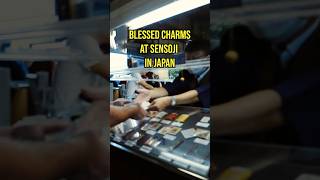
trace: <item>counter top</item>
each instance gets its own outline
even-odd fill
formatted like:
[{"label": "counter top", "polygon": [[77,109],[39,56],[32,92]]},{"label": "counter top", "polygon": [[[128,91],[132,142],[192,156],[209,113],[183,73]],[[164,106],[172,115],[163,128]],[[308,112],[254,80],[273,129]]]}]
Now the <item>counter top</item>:
[{"label": "counter top", "polygon": [[[148,117],[138,121],[131,119],[113,128],[111,132],[111,145],[116,148],[120,149],[140,157],[148,161],[187,178],[208,179],[210,163],[210,139],[205,137],[188,137],[181,133],[183,131],[195,128],[205,130],[202,132],[208,132],[210,137],[210,114],[207,108],[205,109],[193,107],[173,107],[164,111],[167,115],[173,113],[177,113],[178,120],[181,114],[188,115],[186,122],[179,122],[176,120],[169,120],[171,116],[163,116],[162,118],[158,118],[159,114],[155,115],[157,117]],[[198,123],[202,120],[203,122],[203,117],[206,117],[204,122],[208,121],[207,126],[199,127]],[[163,132],[166,127],[173,127],[173,133],[169,131]],[[156,142],[150,144],[150,139]],[[147,129],[151,126],[152,124],[152,129]]]},{"label": "counter top", "polygon": [[214,177],[220,177],[228,169],[232,167],[239,167],[244,168],[252,172],[252,174],[249,179],[257,180],[272,179],[278,179],[287,180],[298,179],[304,176],[316,176],[320,177],[320,149],[314,148],[309,148],[290,146],[266,144],[249,143],[229,141],[213,141],[213,154],[214,164],[216,165]]}]

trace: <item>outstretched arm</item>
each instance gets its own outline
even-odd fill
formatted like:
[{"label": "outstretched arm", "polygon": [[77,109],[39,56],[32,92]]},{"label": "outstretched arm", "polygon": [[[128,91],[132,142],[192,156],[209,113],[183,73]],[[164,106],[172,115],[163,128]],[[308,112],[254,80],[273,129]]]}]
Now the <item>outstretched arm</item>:
[{"label": "outstretched arm", "polygon": [[5,138],[0,138],[0,179],[11,179],[15,180],[26,179],[40,180],[45,179],[49,180],[62,178],[82,170],[90,168],[90,161],[94,164],[96,163],[91,161],[95,159],[94,157],[97,152],[95,152],[98,142],[93,134],[86,133],[63,142],[23,142]]},{"label": "outstretched arm", "polygon": [[112,106],[110,108],[110,125],[111,127],[124,121],[131,117],[135,117],[139,119],[144,117],[146,114],[146,112],[137,104],[131,104],[122,107]]},{"label": "outstretched arm", "polygon": [[259,91],[226,103],[219,105],[211,107],[211,111],[213,118],[214,123],[215,133],[219,135],[227,135],[243,133],[249,133],[256,132],[262,130],[279,126],[283,123],[283,118],[280,109],[282,105],[281,98],[277,92],[273,90],[262,90],[264,91]]},{"label": "outstretched arm", "polygon": [[191,104],[199,101],[198,94],[199,93],[195,90],[191,90],[184,93],[174,96],[167,96],[156,99],[152,102],[149,109],[162,110],[170,106],[172,102],[173,98],[175,98],[176,104],[176,105]]}]

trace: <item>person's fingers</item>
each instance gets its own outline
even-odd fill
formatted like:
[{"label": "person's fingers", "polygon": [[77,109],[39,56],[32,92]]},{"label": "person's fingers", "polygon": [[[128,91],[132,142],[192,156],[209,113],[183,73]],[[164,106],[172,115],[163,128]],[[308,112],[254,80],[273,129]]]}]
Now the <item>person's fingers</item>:
[{"label": "person's fingers", "polygon": [[123,105],[127,104],[131,102],[123,98],[118,98],[120,99],[117,99],[111,103],[114,105],[119,106],[125,106]]},{"label": "person's fingers", "polygon": [[98,101],[103,100],[107,98],[108,94],[107,90],[104,88],[88,87],[81,89],[79,97],[90,102],[94,101]]},{"label": "person's fingers", "polygon": [[140,93],[144,92],[144,89],[136,89],[135,92],[140,94]]},{"label": "person's fingers", "polygon": [[62,131],[70,127],[71,125],[71,123],[69,122],[58,122],[54,124],[50,124],[42,126],[44,133],[47,134],[58,132]]},{"label": "person's fingers", "polygon": [[130,110],[134,110],[130,112],[132,113],[126,114],[128,115],[132,118],[139,119],[141,119],[146,116],[147,113],[142,107],[139,103],[132,103],[128,105],[127,104],[127,108],[132,109]]},{"label": "person's fingers", "polygon": [[144,93],[145,94],[149,94],[150,92],[150,90],[139,88],[141,89],[137,89],[136,92],[139,94]]},{"label": "person's fingers", "polygon": [[[85,163],[81,164],[78,165],[82,167],[73,173],[80,175],[81,176],[75,176],[70,179],[98,179],[96,180],[104,179],[107,175],[107,153],[108,153],[106,148],[107,144],[105,139],[100,139],[100,135],[99,137],[95,132],[88,130],[89,131],[84,131],[78,134],[77,134],[67,141],[68,144],[73,144],[76,149],[80,149],[77,147],[81,147],[82,151],[78,151],[74,150],[79,155],[81,155],[81,157],[85,158]],[[84,154],[79,154],[82,153]],[[69,176],[68,179],[70,178]]]},{"label": "person's fingers", "polygon": [[150,103],[149,107],[152,106],[154,106],[157,102],[158,101],[154,100]]},{"label": "person's fingers", "polygon": [[150,96],[146,94],[139,94],[134,100],[135,103],[142,104],[144,102],[148,102],[150,100]]},{"label": "person's fingers", "polygon": [[24,126],[14,127],[11,132],[11,136],[16,139],[29,140],[42,140],[46,137],[45,136],[43,129],[38,126],[34,126],[26,125]]},{"label": "person's fingers", "polygon": [[138,84],[143,86],[145,81],[144,80],[141,80],[137,81]]},{"label": "person's fingers", "polygon": [[149,111],[159,111],[159,108],[155,105],[150,105],[150,107],[146,110]]},{"label": "person's fingers", "polygon": [[124,98],[119,98],[115,100],[113,101],[115,102],[119,102],[128,101]]},{"label": "person's fingers", "polygon": [[13,127],[12,129],[11,136],[14,138],[20,139],[35,140],[43,140],[46,136],[46,135],[60,132],[65,130],[71,126],[71,123],[69,122],[63,121],[61,122],[57,122],[43,123],[28,125],[18,125]]},{"label": "person's fingers", "polygon": [[138,112],[139,113],[135,114],[132,118],[139,120],[139,119],[143,119],[145,117],[144,113]]},{"label": "person's fingers", "polygon": [[143,80],[139,80],[141,81],[138,81],[138,84],[144,88],[148,90],[150,90],[154,87],[150,85]]}]

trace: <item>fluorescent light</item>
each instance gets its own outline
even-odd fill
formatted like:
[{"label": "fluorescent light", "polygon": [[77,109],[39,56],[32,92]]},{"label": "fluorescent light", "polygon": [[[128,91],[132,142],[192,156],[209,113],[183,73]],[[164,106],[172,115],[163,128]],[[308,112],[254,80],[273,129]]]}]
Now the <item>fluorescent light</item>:
[{"label": "fluorescent light", "polygon": [[126,24],[129,28],[130,29],[138,29],[145,26],[149,25],[174,16],[197,8],[206,5],[210,3],[210,0],[175,0],[175,1],[171,3],[138,17],[130,21]]}]

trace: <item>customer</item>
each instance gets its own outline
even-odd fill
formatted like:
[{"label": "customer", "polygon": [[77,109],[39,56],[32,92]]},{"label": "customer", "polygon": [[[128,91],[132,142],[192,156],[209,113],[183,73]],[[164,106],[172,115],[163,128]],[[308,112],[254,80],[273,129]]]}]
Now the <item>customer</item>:
[{"label": "customer", "polygon": [[[0,179],[13,179],[52,180],[64,178],[85,179],[90,179],[95,180],[104,179],[108,176],[107,171],[108,154],[107,143],[108,103],[104,102],[95,102],[87,113],[74,123],[62,120],[58,121],[53,119],[41,122],[20,122],[12,127],[1,128],[0,132],[1,136],[0,141]],[[130,117],[137,115],[144,116],[144,111],[137,105],[129,105],[123,109],[111,107],[110,124],[114,125],[123,121]]]},{"label": "customer", "polygon": [[[163,86],[164,87],[154,88],[150,90],[142,89],[138,90],[138,92],[148,95],[153,100],[151,104],[150,109],[157,110],[162,110],[170,106],[174,105],[178,105],[198,103],[197,105],[199,106],[208,108],[210,105],[210,84],[209,86],[210,80],[210,67],[204,67],[202,68],[193,68],[186,70],[182,70],[179,74],[179,76],[174,79],[173,83],[168,83]],[[190,42],[186,45],[185,52],[186,61],[190,61],[194,60],[208,57],[210,45],[208,40],[195,40]]]}]

